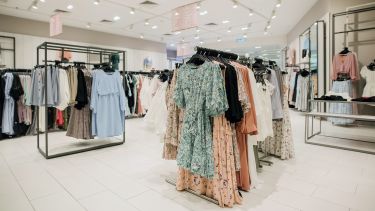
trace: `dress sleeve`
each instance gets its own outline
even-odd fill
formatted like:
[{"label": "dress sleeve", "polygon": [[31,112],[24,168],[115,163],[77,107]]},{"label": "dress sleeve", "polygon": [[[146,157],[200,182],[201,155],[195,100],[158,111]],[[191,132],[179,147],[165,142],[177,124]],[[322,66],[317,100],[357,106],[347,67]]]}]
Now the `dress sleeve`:
[{"label": "dress sleeve", "polygon": [[184,92],[183,87],[183,72],[182,67],[177,73],[177,75],[176,86],[175,86],[173,98],[176,105],[181,108],[185,108],[186,105]]},{"label": "dress sleeve", "polygon": [[207,110],[207,114],[210,116],[215,116],[223,113],[229,108],[226,94],[224,86],[224,81],[223,76],[222,76],[220,67],[217,65],[212,65],[210,68],[208,77],[207,79],[209,83],[207,83],[206,92],[205,106]]},{"label": "dress sleeve", "polygon": [[366,68],[367,70],[366,66],[362,66],[364,67],[362,68],[360,74],[362,78],[366,79],[367,77],[366,72],[367,74],[367,71]]}]

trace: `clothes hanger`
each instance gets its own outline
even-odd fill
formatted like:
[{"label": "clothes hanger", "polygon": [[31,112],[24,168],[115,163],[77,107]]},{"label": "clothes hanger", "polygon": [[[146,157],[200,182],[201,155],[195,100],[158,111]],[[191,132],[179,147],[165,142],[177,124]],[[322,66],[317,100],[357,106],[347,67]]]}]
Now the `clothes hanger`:
[{"label": "clothes hanger", "polygon": [[349,47],[344,47],[344,49],[338,54],[345,55],[351,52],[348,48]]}]

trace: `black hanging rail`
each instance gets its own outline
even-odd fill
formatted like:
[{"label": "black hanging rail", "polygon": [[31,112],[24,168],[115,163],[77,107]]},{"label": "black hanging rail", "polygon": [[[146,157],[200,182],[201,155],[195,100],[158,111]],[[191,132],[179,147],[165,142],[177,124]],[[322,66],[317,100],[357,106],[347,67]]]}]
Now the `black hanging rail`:
[{"label": "black hanging rail", "polygon": [[239,56],[236,54],[223,51],[213,49],[205,48],[197,46],[195,48],[196,53],[199,54],[215,57],[220,57],[233,60],[237,60]]},{"label": "black hanging rail", "polygon": [[[40,51],[44,49],[43,56],[44,60],[42,60],[43,68],[45,68],[44,74],[44,95],[45,103],[44,101],[45,117],[45,122],[48,123],[48,115],[47,95],[50,90],[46,89],[47,85],[47,80],[48,62],[52,60],[48,60],[48,51],[59,51],[62,53],[61,58],[64,58],[64,52],[67,51],[89,55],[90,54],[96,54],[100,55],[100,64],[110,64],[108,63],[103,63],[103,56],[109,56],[113,54],[119,54],[122,58],[122,66],[124,71],[120,71],[125,78],[125,60],[126,52],[121,50],[107,49],[95,47],[83,46],[66,44],[60,43],[49,42],[45,42],[37,47],[37,66],[41,66],[40,63]],[[49,154],[49,142],[48,135],[49,133],[48,124],[45,124],[45,132],[43,132],[45,137],[45,149],[43,150],[40,146],[40,134],[42,133],[39,129],[39,106],[36,106],[36,115],[37,123],[36,121],[37,129],[37,148],[42,155],[47,159],[55,158],[75,154],[80,153],[113,146],[125,144],[125,131],[123,134],[122,141],[103,144],[81,149],[77,149],[54,154]],[[123,80],[123,87],[125,91],[125,80]],[[68,63],[63,61],[62,61],[59,63]]]}]

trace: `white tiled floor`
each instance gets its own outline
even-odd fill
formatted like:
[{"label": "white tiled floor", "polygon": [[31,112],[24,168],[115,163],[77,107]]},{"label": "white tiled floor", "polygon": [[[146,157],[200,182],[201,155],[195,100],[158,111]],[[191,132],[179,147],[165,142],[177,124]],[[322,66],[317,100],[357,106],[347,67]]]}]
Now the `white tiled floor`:
[{"label": "white tiled floor", "polygon": [[[175,161],[165,161],[161,159],[162,145],[159,138],[145,128],[141,119],[127,120],[126,143],[123,145],[49,160],[45,160],[36,150],[36,137],[28,137],[0,142],[0,211],[26,211],[31,210],[42,211],[46,210],[77,211],[83,210],[92,211],[115,211],[119,210],[130,211],[203,210],[221,210],[218,206],[185,192],[178,192],[169,184],[165,182],[165,178],[174,174],[177,168]],[[249,193],[243,193],[244,199],[243,205],[238,205],[230,210],[273,211],[375,211],[375,156],[347,151],[304,144],[303,140],[304,120],[300,113],[291,112],[295,144],[296,158],[288,161],[283,161],[273,158],[274,165],[270,167],[264,166],[259,175],[260,179],[264,182],[259,189],[253,190]],[[70,145],[74,145],[70,139],[63,139],[61,135],[54,135],[50,142],[58,142],[67,141]]]}]

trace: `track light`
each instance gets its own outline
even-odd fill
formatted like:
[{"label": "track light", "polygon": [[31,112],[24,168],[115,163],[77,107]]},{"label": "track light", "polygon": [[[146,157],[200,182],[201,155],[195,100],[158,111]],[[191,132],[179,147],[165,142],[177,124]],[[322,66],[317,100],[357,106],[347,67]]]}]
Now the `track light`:
[{"label": "track light", "polygon": [[231,33],[231,29],[233,28],[229,27],[227,31],[229,33]]},{"label": "track light", "polygon": [[144,23],[144,25],[149,25],[150,23],[149,24],[149,19],[146,19]]},{"label": "track light", "polygon": [[265,28],[270,29],[271,27],[270,21],[269,20],[267,23],[267,27]]},{"label": "track light", "polygon": [[217,40],[217,42],[221,42],[222,41],[220,37],[218,37]]},{"label": "track light", "polygon": [[232,6],[234,9],[238,7],[238,2],[235,0],[233,0],[233,6]]},{"label": "track light", "polygon": [[247,34],[243,34],[243,38],[247,38]]},{"label": "track light", "polygon": [[272,12],[272,14],[271,18],[274,19],[276,18],[276,13],[274,9]]},{"label": "track light", "polygon": [[252,9],[249,9],[249,16],[253,16],[253,14],[254,14]]},{"label": "track light", "polygon": [[100,4],[100,0],[96,0],[92,3],[95,5],[99,5]]},{"label": "track light", "polygon": [[279,7],[281,7],[281,0],[278,0],[276,5],[277,9]]},{"label": "track light", "polygon": [[133,8],[132,7],[129,13],[132,15],[136,14],[135,13],[135,9]]},{"label": "track light", "polygon": [[201,2],[198,2],[196,6],[196,9],[200,9],[201,7]]},{"label": "track light", "polygon": [[86,26],[86,28],[91,28],[91,23],[87,23]]},{"label": "track light", "polygon": [[38,9],[38,2],[36,0],[33,2],[31,7],[34,9]]}]

